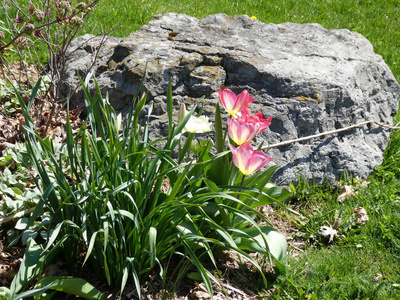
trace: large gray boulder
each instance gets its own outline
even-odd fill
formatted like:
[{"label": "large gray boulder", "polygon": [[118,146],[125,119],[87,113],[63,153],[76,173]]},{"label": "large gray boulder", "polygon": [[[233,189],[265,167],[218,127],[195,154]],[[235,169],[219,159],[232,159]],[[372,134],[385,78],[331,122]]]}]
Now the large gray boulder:
[{"label": "large gray boulder", "polygon": [[[379,55],[375,54],[369,41],[360,34],[346,30],[327,30],[317,24],[265,24],[245,16],[210,15],[200,20],[189,16],[177,14],[156,15],[147,25],[125,38],[93,38],[85,44],[89,36],[78,37],[70,47],[70,55],[67,62],[67,74],[63,81],[64,95],[79,85],[76,74],[85,75],[89,69],[93,71],[103,92],[109,92],[111,104],[118,110],[124,111],[129,104],[146,69],[147,74],[144,86],[149,100],[154,106],[151,128],[153,138],[166,133],[165,115],[166,111],[165,96],[168,83],[171,79],[176,108],[184,100],[188,106],[202,96],[206,97],[204,113],[212,118],[218,97],[217,88],[229,88],[238,93],[246,88],[256,99],[251,108],[254,113],[261,109],[265,117],[274,116],[270,129],[256,136],[255,143],[273,144],[282,141],[316,134],[371,120],[390,125],[398,108],[399,86],[387,65]],[[389,131],[374,124],[287,146],[270,149],[269,153],[274,156],[273,163],[281,165],[274,178],[276,183],[286,179],[286,183],[297,180],[298,175],[315,179],[317,183],[326,180],[332,182],[338,179],[344,171],[364,177],[371,173],[376,165],[380,164],[389,138]],[[74,105],[82,104],[82,94],[79,90],[71,100]]]}]

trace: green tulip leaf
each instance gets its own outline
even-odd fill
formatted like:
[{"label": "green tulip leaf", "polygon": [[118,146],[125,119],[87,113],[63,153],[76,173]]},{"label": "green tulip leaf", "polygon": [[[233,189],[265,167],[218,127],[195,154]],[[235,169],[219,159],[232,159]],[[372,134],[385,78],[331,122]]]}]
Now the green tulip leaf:
[{"label": "green tulip leaf", "polygon": [[0,298],[1,300],[4,299],[10,299],[12,297],[11,292],[8,288],[4,287],[0,287]]},{"label": "green tulip leaf", "polygon": [[[261,226],[257,227],[253,226],[254,227],[246,228],[242,229],[243,234],[239,236],[235,234],[234,239],[239,248],[243,250],[253,251],[268,255],[268,251],[276,260],[282,260],[286,256],[287,248],[287,243],[285,238],[282,233],[272,227],[268,226]],[[265,243],[266,240],[267,246]]]},{"label": "green tulip leaf", "polygon": [[10,288],[13,295],[21,291],[28,285],[29,281],[33,279],[37,274],[36,274],[38,270],[37,265],[41,256],[41,253],[43,249],[40,245],[37,245],[33,239],[28,239],[27,245],[25,253],[19,270],[12,282]]},{"label": "green tulip leaf", "polygon": [[277,186],[268,187],[268,184],[266,188],[264,188],[264,192],[268,195],[272,197],[277,201],[281,201],[285,200],[293,194],[287,189],[285,187]]},{"label": "green tulip leaf", "polygon": [[87,299],[97,300],[100,299],[105,299],[105,296],[103,295],[95,288],[85,280],[80,278],[76,278],[60,276],[49,276],[42,279],[36,284],[35,288],[41,288],[42,286],[46,286],[51,285],[47,288],[54,290],[74,295]]}]

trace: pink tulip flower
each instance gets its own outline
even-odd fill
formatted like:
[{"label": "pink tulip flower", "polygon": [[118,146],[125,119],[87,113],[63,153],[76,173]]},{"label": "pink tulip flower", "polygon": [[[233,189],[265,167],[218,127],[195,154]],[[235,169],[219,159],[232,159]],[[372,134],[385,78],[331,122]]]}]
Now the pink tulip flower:
[{"label": "pink tulip flower", "polygon": [[230,145],[229,146],[232,152],[233,157],[233,161],[236,167],[240,170],[243,175],[248,175],[253,173],[257,171],[263,167],[272,160],[272,156],[269,156],[262,151],[254,151],[250,143],[246,142],[241,145],[237,148]]},{"label": "pink tulip flower", "polygon": [[237,114],[235,119],[232,118],[228,119],[228,132],[230,137],[237,145],[241,145],[245,142],[250,141],[254,136],[254,135],[263,131],[271,124],[272,116],[268,119],[263,119],[262,113],[261,111],[254,115],[250,115],[250,108],[245,108],[238,114]]},{"label": "pink tulip flower", "polygon": [[219,89],[219,99],[221,104],[230,115],[233,116],[245,108],[252,102],[254,101],[255,97],[250,97],[248,91],[246,90],[242,91],[239,95],[235,95],[230,89],[225,89],[223,90]]},{"label": "pink tulip flower", "polygon": [[238,145],[240,145],[251,140],[259,130],[260,126],[261,123],[251,122],[246,122],[246,119],[239,117],[237,119],[229,118],[228,121],[228,133],[230,138]]},{"label": "pink tulip flower", "polygon": [[250,114],[250,109],[247,107],[241,111],[241,116],[236,119],[243,123],[245,122],[248,123],[259,123],[259,128],[257,132],[258,133],[262,132],[263,131],[268,127],[271,125],[272,117],[271,117],[267,119],[263,119],[263,116],[261,111],[257,112],[254,116]]}]

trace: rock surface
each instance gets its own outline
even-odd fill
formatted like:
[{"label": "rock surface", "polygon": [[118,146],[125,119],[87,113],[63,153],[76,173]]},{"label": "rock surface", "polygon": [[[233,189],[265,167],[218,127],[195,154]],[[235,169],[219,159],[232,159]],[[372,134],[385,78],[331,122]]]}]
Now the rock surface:
[{"label": "rock surface", "polygon": [[[69,89],[78,86],[77,72],[84,76],[97,56],[91,69],[94,73],[103,92],[109,92],[111,104],[118,110],[124,110],[130,102],[147,67],[147,75],[144,87],[148,94],[148,98],[154,106],[151,128],[153,138],[166,133],[165,115],[166,110],[165,97],[168,81],[172,79],[175,108],[183,101],[189,106],[201,96],[205,96],[204,114],[212,116],[218,96],[218,88],[229,88],[238,93],[246,89],[257,99],[251,106],[253,113],[262,110],[264,117],[274,116],[269,130],[257,136],[255,143],[273,144],[278,142],[341,128],[372,119],[390,125],[398,108],[399,86],[387,65],[379,55],[375,54],[369,41],[359,34],[348,30],[327,30],[317,24],[265,24],[245,16],[210,15],[201,20],[176,13],[156,16],[138,31],[123,39],[108,37],[98,52],[101,37],[93,38],[86,45],[82,45],[90,36],[78,37],[70,47],[71,54],[67,62],[67,74],[62,84],[65,96]],[[276,184],[283,180],[296,181],[299,174],[320,182],[326,179],[331,182],[337,180],[345,170],[354,175],[366,176],[374,170],[374,166],[381,163],[384,150],[389,138],[389,130],[374,125],[366,126],[288,146],[270,149],[269,153],[274,156],[273,162],[281,166],[274,177]],[[82,104],[82,93],[78,92],[71,100],[74,105]]]}]

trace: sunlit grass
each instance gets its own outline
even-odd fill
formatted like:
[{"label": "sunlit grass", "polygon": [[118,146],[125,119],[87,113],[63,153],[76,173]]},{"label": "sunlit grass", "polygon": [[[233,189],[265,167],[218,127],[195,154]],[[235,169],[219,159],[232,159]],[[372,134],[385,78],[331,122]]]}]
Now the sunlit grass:
[{"label": "sunlit grass", "polygon": [[[400,47],[400,24],[397,19],[400,14],[400,2],[396,0],[385,1],[357,0],[309,0],[305,1],[291,0],[247,0],[239,1],[217,0],[213,1],[197,0],[185,1],[169,0],[136,0],[130,1],[118,0],[100,1],[93,10],[86,21],[83,32],[97,34],[108,31],[117,26],[112,34],[119,37],[125,37],[151,20],[154,15],[166,13],[181,13],[200,18],[210,14],[223,13],[230,15],[243,15],[256,16],[259,21],[266,23],[281,23],[285,22],[306,23],[318,23],[328,29],[340,29],[345,28],[360,33],[370,40],[376,52],[382,56],[399,82],[400,76],[400,55],[397,54]],[[19,0],[20,4],[25,1]],[[0,19],[4,18],[0,14]]]},{"label": "sunlit grass", "polygon": [[398,273],[400,270],[398,264],[395,264],[396,260],[396,256],[389,252],[377,251],[366,243],[365,248],[347,247],[328,249],[312,249],[307,254],[300,257],[299,261],[294,260],[290,261],[291,271],[283,281],[281,278],[274,284],[278,291],[274,299],[287,299],[288,294],[293,299],[397,299],[400,295],[400,289],[395,286],[398,284]]},{"label": "sunlit grass", "polygon": [[381,54],[399,81],[400,77],[400,55],[397,54],[400,47],[400,24],[397,19],[400,14],[400,2],[395,0],[387,1],[353,0],[326,0],[322,1],[318,0],[299,1],[295,0],[271,0],[267,1],[259,0],[230,1],[226,0],[205,1],[199,0],[185,1],[169,0],[159,1],[153,0],[137,1],[110,0],[112,1],[101,1],[93,12],[85,29],[88,33],[94,29],[94,33],[100,33],[99,24],[103,24],[105,30],[123,22],[121,29],[115,32],[116,36],[125,37],[152,19],[153,15],[173,12],[187,14],[199,18],[210,14],[223,13],[230,15],[243,15],[256,16],[259,21],[266,23],[281,23],[285,22],[308,23],[318,23],[328,29],[340,29],[345,28],[360,33],[370,40],[377,53]]},{"label": "sunlit grass", "polygon": [[[306,196],[301,196],[299,200],[292,203],[298,208],[303,218],[297,224],[302,232],[295,238],[304,240],[311,244],[298,259],[289,259],[288,263],[290,271],[284,276],[279,277],[275,284],[277,290],[276,299],[282,299],[289,295],[294,299],[304,299],[305,295],[313,299],[397,299],[400,295],[399,285],[400,281],[398,258],[400,254],[400,178],[388,169],[384,172],[378,171],[370,178],[371,182],[367,188],[360,188],[357,194],[341,203],[336,200],[338,192],[320,187],[311,187],[310,194]],[[337,227],[338,233],[331,244],[319,235],[320,227],[333,225],[339,218],[343,219],[341,225]],[[361,225],[356,225],[354,207],[365,207],[369,217],[369,221]]]}]

